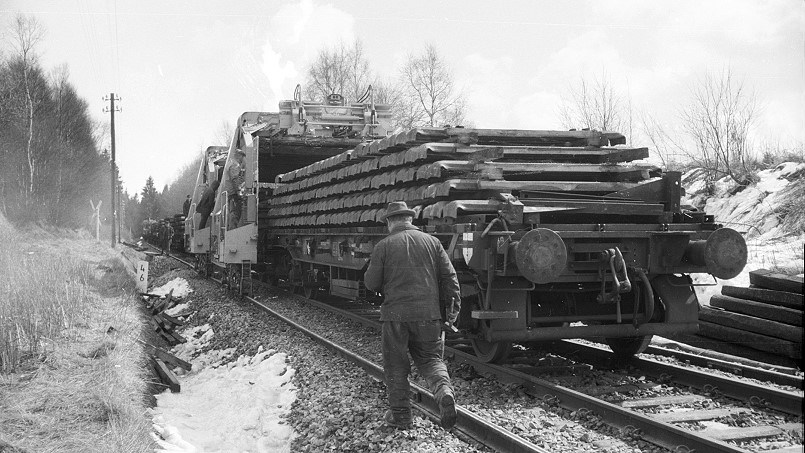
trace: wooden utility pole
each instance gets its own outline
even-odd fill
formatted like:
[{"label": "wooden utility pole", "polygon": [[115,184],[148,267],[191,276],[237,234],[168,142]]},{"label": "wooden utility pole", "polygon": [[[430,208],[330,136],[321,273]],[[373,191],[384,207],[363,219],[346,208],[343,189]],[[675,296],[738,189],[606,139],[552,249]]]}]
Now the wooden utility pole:
[{"label": "wooden utility pole", "polygon": [[111,199],[111,245],[114,249],[116,245],[116,216],[115,207],[117,184],[117,175],[115,157],[115,111],[121,111],[115,108],[115,100],[120,100],[120,98],[116,98],[113,92],[108,96],[103,99],[110,101],[110,106],[105,108],[104,111],[110,112],[111,116]]},{"label": "wooden utility pole", "polygon": [[117,217],[117,236],[118,242],[122,242],[121,225],[123,221],[125,213],[124,207],[121,201],[121,192],[118,182],[119,184],[118,178],[116,178],[117,196],[117,206],[119,213]]}]

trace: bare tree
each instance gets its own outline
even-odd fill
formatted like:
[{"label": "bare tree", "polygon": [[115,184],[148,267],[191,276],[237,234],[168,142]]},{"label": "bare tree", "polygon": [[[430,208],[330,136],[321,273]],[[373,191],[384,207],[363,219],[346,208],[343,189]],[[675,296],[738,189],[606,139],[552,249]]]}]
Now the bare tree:
[{"label": "bare tree", "polygon": [[601,78],[595,77],[591,80],[582,77],[577,85],[571,85],[569,89],[569,98],[562,97],[563,102],[559,113],[563,126],[569,129],[582,129],[586,128],[604,131],[614,131],[624,133],[630,142],[632,141],[632,111],[630,98],[617,91],[607,73],[602,70]]},{"label": "bare tree", "polygon": [[446,63],[433,45],[427,45],[422,55],[410,55],[401,70],[402,86],[405,94],[399,107],[401,115],[400,122],[407,127],[426,125],[433,126],[449,124],[454,125],[464,124],[466,112],[466,103],[464,95],[456,88],[452,74]]},{"label": "bare tree", "polygon": [[108,197],[108,157],[99,156],[87,102],[79,97],[69,81],[69,72],[66,65],[56,68],[48,77],[38,63],[35,47],[44,34],[35,19],[18,15],[12,22],[9,48],[13,49],[0,63],[0,154],[3,164],[0,169],[0,207],[8,217],[22,224],[33,221],[42,221],[62,225],[79,225],[84,223],[87,197],[95,199]]},{"label": "bare tree", "polygon": [[33,147],[34,133],[34,111],[35,107],[34,96],[34,89],[30,73],[38,61],[34,49],[44,36],[44,31],[35,18],[18,14],[15,19],[12,41],[12,45],[22,65],[23,84],[26,102],[26,117],[28,133],[26,147],[26,152],[29,175],[28,186],[28,194],[32,193],[34,184],[35,162]]},{"label": "bare tree", "polygon": [[682,161],[687,154],[684,146],[680,140],[672,135],[655,117],[647,113],[643,113],[639,118],[642,135],[649,143],[653,152],[660,161],[662,166],[668,170],[679,170],[682,166]]},{"label": "bare tree", "polygon": [[695,164],[706,170],[712,179],[722,176],[728,176],[737,182],[744,185],[750,183],[749,167],[751,163],[751,150],[749,138],[758,107],[755,95],[745,89],[742,81],[735,81],[729,68],[717,76],[707,73],[692,89],[692,101],[680,114],[683,127],[696,146],[696,151],[687,154]]},{"label": "bare tree", "polygon": [[212,138],[214,142],[209,145],[218,146],[229,146],[232,142],[234,127],[230,120],[222,120],[217,129],[216,129]]},{"label": "bare tree", "polygon": [[307,97],[313,99],[323,99],[330,94],[336,93],[341,94],[346,98],[347,102],[357,101],[366,90],[372,77],[369,64],[365,57],[361,40],[356,40],[348,45],[342,42],[331,48],[326,48],[321,50],[308,71],[305,89]]},{"label": "bare tree", "polygon": [[406,99],[403,88],[397,80],[376,78],[372,83],[374,102],[378,104],[388,104],[391,108],[391,120],[393,128],[408,128],[412,127],[410,120],[411,116],[409,108],[415,104]]}]

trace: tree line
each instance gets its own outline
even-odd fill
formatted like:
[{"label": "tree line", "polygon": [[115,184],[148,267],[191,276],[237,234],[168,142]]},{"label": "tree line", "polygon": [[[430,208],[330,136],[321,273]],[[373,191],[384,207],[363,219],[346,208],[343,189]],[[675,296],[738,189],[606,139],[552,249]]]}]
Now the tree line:
[{"label": "tree line", "polygon": [[[648,112],[635,110],[629,95],[604,70],[598,75],[587,75],[570,82],[562,93],[558,116],[565,129],[592,129],[622,132],[633,146],[648,146],[655,159],[668,169],[698,167],[704,169],[711,181],[727,176],[742,184],[751,182],[758,145],[751,141],[751,131],[760,107],[751,89],[728,68],[718,74],[706,74],[691,86],[688,100],[681,102],[674,129],[667,123],[663,124]],[[449,65],[434,45],[426,44],[419,53],[409,54],[404,62],[389,77],[377,73],[368,59],[361,41],[357,39],[349,43],[341,42],[320,49],[305,73],[303,99],[321,101],[333,93],[341,94],[348,103],[364,99],[371,85],[374,102],[392,105],[392,122],[394,127],[407,128],[426,126],[463,125],[472,127],[473,123],[467,116],[467,101],[465,93],[456,83]],[[175,181],[154,195],[152,179],[143,187],[142,202],[150,207],[161,202],[162,210],[156,210],[156,216],[167,217],[179,212],[186,193],[192,193],[199,162],[195,162],[183,169]],[[215,136],[223,143],[228,143],[229,128]],[[157,198],[162,201],[145,201]]]},{"label": "tree line", "polygon": [[332,93],[342,94],[347,102],[356,102],[362,99],[371,85],[374,102],[392,105],[392,126],[406,128],[424,126],[467,125],[466,108],[466,94],[456,84],[453,73],[445,59],[433,45],[427,44],[420,53],[410,54],[394,75],[383,76],[373,71],[372,66],[366,56],[360,39],[349,43],[340,42],[334,46],[321,49],[307,70],[304,88],[305,99],[322,100]]},{"label": "tree line", "polygon": [[[394,77],[383,77],[374,72],[366,56],[360,39],[350,43],[341,42],[333,46],[322,48],[306,71],[303,96],[305,100],[323,100],[330,94],[337,93],[343,95],[346,102],[357,102],[366,95],[370,85],[374,102],[392,105],[392,126],[406,128],[425,126],[467,125],[465,93],[456,85],[452,72],[444,58],[433,45],[426,45],[421,53],[409,55]],[[126,225],[137,235],[143,220],[170,217],[181,211],[183,202],[187,194],[193,194],[200,159],[195,160],[181,169],[176,179],[160,191],[156,190],[153,180],[150,176],[140,193],[128,198],[128,204],[132,212]],[[208,145],[228,144],[232,129],[226,121],[223,128],[214,134],[219,142]]]},{"label": "tree line", "polygon": [[[100,146],[106,134],[106,125],[94,122],[88,113],[88,103],[74,91],[66,64],[48,71],[39,64],[37,48],[45,33],[34,18],[19,15],[13,20],[10,36],[0,47],[0,159],[0,210],[9,219],[18,223],[43,222],[65,226],[86,226],[89,222],[90,200],[110,200],[110,158]],[[752,91],[728,69],[718,74],[707,74],[691,87],[688,103],[680,106],[675,132],[648,113],[635,113],[631,100],[604,71],[598,78],[585,76],[567,85],[558,114],[563,126],[569,129],[588,128],[623,132],[634,146],[650,145],[654,154],[667,168],[680,168],[683,164],[704,168],[713,180],[726,175],[743,184],[750,182],[754,155],[761,146],[751,141],[751,131],[760,108]],[[304,99],[321,100],[331,93],[341,93],[349,103],[365,99],[371,85],[373,101],[391,105],[393,126],[403,128],[453,125],[474,126],[467,116],[467,97],[457,84],[448,63],[435,46],[429,44],[407,58],[390,76],[375,73],[360,40],[321,48],[305,72]],[[118,178],[121,205],[118,211],[125,229],[138,236],[143,220],[165,218],[181,211],[185,196],[193,191],[199,160],[195,159],[181,170],[175,180],[158,191],[151,176],[138,193],[127,194]],[[227,133],[218,132],[216,140],[226,143],[232,128],[227,126]],[[108,223],[108,208],[100,211]]]},{"label": "tree line", "polygon": [[18,15],[13,21],[8,39],[3,42],[0,54],[0,162],[0,210],[10,220],[16,223],[42,222],[65,226],[85,226],[91,211],[89,200],[110,200],[110,161],[107,154],[99,150],[98,144],[103,133],[103,126],[94,122],[88,112],[88,103],[78,95],[70,81],[68,66],[60,66],[48,71],[39,63],[37,47],[44,35],[44,30],[34,18]]},{"label": "tree line", "polygon": [[[47,32],[33,16],[17,15],[12,21],[7,38],[0,43],[0,163],[0,214],[17,225],[37,223],[74,228],[93,228],[93,208],[101,202],[100,217],[105,229],[111,228],[111,161],[109,153],[100,146],[108,135],[107,124],[94,121],[89,113],[89,103],[77,93],[71,81],[68,67],[64,64],[48,71],[39,61],[38,47]],[[144,218],[156,219],[163,215],[162,203],[167,194],[160,194],[150,177],[140,193],[130,194],[124,190],[122,180],[118,177],[117,214],[121,220],[123,230],[138,236]],[[178,212],[171,205],[165,212]]]}]

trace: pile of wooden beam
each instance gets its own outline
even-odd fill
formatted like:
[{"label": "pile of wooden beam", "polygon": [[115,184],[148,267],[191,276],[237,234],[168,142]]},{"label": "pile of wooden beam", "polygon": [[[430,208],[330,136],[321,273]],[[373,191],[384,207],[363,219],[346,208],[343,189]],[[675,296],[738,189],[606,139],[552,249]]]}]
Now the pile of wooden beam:
[{"label": "pile of wooden beam", "polygon": [[750,272],[750,288],[727,286],[722,287],[722,294],[712,296],[709,306],[702,307],[699,318],[699,336],[787,358],[798,360],[802,360],[803,324],[803,278],[794,276],[775,273],[765,269]]},{"label": "pile of wooden beam", "polygon": [[[554,214],[601,214],[601,208],[608,215],[655,215],[662,212],[662,205],[636,201],[633,195],[619,192],[644,190],[661,176],[659,167],[634,161],[648,157],[648,148],[626,148],[605,146],[622,138],[595,131],[515,131],[472,129],[413,129],[380,140],[359,144],[353,149],[301,168],[277,176],[273,192],[259,207],[262,224],[277,228],[318,227],[325,225],[375,225],[381,221],[388,202],[403,200],[424,219],[448,219],[457,215],[458,208],[449,208],[451,203],[460,205],[464,211],[498,213],[502,204],[490,199],[490,192],[517,192],[525,205],[551,206]],[[596,198],[609,195],[607,200]]]},{"label": "pile of wooden beam", "polygon": [[[177,327],[182,326],[183,322],[165,311],[176,305],[178,298],[174,298],[172,289],[165,297],[145,292],[141,294],[146,304],[146,309],[151,315],[149,322],[153,330],[171,346],[187,342],[176,330]],[[163,384],[174,392],[180,392],[179,381],[171,369],[177,367],[190,371],[191,365],[187,362],[176,357],[163,349],[147,343],[143,343],[152,359],[152,364],[157,375]]]},{"label": "pile of wooden beam", "polygon": [[189,372],[192,368],[191,364],[175,356],[169,352],[163,349],[145,342],[141,342],[144,346],[151,359],[151,364],[157,376],[160,380],[161,385],[169,389],[174,393],[180,392],[181,386],[177,377],[172,369],[177,368],[181,368]]},{"label": "pile of wooden beam", "polygon": [[135,243],[131,243],[124,240],[123,242],[122,240],[122,244],[131,248],[137,251],[144,251],[147,249],[146,248],[141,246],[141,245]]},{"label": "pile of wooden beam", "polygon": [[146,308],[151,314],[151,318],[149,322],[154,331],[159,335],[171,346],[187,342],[176,330],[176,327],[182,326],[183,322],[177,318],[164,312],[177,304],[179,298],[174,298],[171,290],[165,297],[147,293],[142,294],[146,302]]}]

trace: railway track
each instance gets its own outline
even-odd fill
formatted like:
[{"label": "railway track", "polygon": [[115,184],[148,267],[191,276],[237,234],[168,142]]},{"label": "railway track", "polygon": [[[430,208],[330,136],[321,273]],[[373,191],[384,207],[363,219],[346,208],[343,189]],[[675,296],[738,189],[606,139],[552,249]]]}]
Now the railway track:
[{"label": "railway track", "polygon": [[680,362],[711,369],[724,371],[738,376],[795,388],[800,390],[804,388],[803,378],[795,369],[758,363],[751,360],[741,361],[719,353],[713,354],[724,358],[713,357],[706,351],[707,355],[700,354],[654,345],[650,345],[643,354],[673,358]]},{"label": "railway track", "polygon": [[[495,451],[519,453],[548,453],[548,450],[543,449],[499,426],[486,420],[464,408],[457,407],[458,416],[456,425],[453,429],[454,434],[466,439],[470,439]],[[335,351],[350,361],[356,364],[377,380],[383,380],[383,369],[372,361],[334,342],[273,310],[256,299],[249,297],[244,297],[264,311],[303,332],[309,337]],[[419,385],[412,384],[414,406],[436,424],[439,420],[439,407],[433,395]]]},{"label": "railway track", "polygon": [[[574,372],[589,366],[606,368],[614,358],[609,351],[593,345],[566,341],[550,345],[552,354],[574,357],[573,364],[547,367],[529,362],[529,349],[517,353],[510,364],[502,366],[478,362],[473,355],[466,352],[469,348],[457,340],[444,353],[458,363],[466,363],[483,373],[491,374],[507,382],[517,382],[533,397],[541,399],[545,404],[583,415],[590,413],[601,417],[605,423],[628,434],[676,452],[746,452],[742,445],[749,441],[799,430],[801,439],[802,395],[733,379],[685,367],[642,358],[634,360],[631,364],[640,373],[652,378],[636,385],[638,389],[650,389],[659,385],[673,385],[681,389],[695,389],[699,393],[686,390],[669,395],[639,398],[622,398],[613,402],[612,394],[618,394],[618,386],[590,395],[556,383],[568,380],[555,373]],[[526,440],[492,424],[485,424],[483,419],[462,408],[459,412],[458,430],[461,435],[500,451],[545,451]],[[714,429],[696,430],[693,425],[699,422],[748,413],[752,411],[772,411],[799,417],[799,423],[774,423],[728,429]],[[340,300],[327,303],[310,300],[310,304],[359,322],[369,327],[379,328],[377,307]],[[327,345],[354,361],[378,379],[382,379],[382,368],[339,346]],[[417,399],[422,402],[421,411],[432,419],[439,410],[426,390],[417,387]],[[736,403],[726,405],[709,403],[725,398]],[[253,303],[270,312],[259,300],[248,298]],[[546,379],[539,376],[547,372],[554,373],[554,379]],[[314,332],[304,332],[320,341]],[[192,263],[173,257],[191,267]],[[680,409],[694,406],[693,411]],[[272,315],[285,318],[271,310]],[[763,370],[754,370],[760,376]],[[633,388],[625,385],[621,390]]]},{"label": "railway track", "polygon": [[[801,430],[801,423],[779,423],[775,426],[768,425],[697,431],[686,428],[692,423],[752,411],[776,411],[802,418],[802,395],[746,382],[685,367],[639,358],[633,364],[641,374],[655,376],[660,383],[645,381],[639,387],[650,388],[663,383],[685,389],[698,389],[700,393],[685,392],[665,397],[634,398],[615,403],[608,402],[604,397],[619,390],[614,387],[595,395],[589,395],[539,377],[539,374],[561,370],[571,371],[583,368],[578,362],[606,367],[614,360],[614,355],[606,349],[576,342],[557,342],[550,345],[551,349],[569,348],[580,360],[569,366],[549,367],[529,366],[521,353],[513,358],[517,365],[495,365],[478,362],[473,355],[467,352],[470,348],[457,342],[444,353],[456,362],[469,364],[479,371],[497,376],[502,381],[520,383],[530,395],[574,413],[587,411],[599,415],[610,425],[672,451],[743,452],[750,451],[736,444],[738,442],[773,436],[788,431]],[[377,308],[367,304],[355,304],[337,301],[330,304],[312,300],[311,304],[357,321],[369,327],[378,328]],[[704,408],[709,400],[724,397],[743,403],[737,407],[684,411],[678,410],[692,405]],[[664,413],[655,415],[643,412],[647,408],[656,408],[661,406],[666,409]]]},{"label": "railway track", "polygon": [[[458,416],[456,425],[453,429],[453,433],[458,437],[487,447],[495,451],[518,453],[548,453],[548,451],[485,419],[462,407],[457,407]],[[351,350],[328,339],[316,332],[270,308],[255,298],[249,297],[244,298],[268,314],[277,318],[308,336],[315,341],[338,353],[346,359],[363,369],[371,376],[379,381],[383,380],[383,368],[372,361]],[[439,406],[431,393],[419,385],[411,384],[414,396],[412,403],[421,413],[438,425],[439,421]],[[169,253],[168,256],[192,268],[193,264]]]}]

